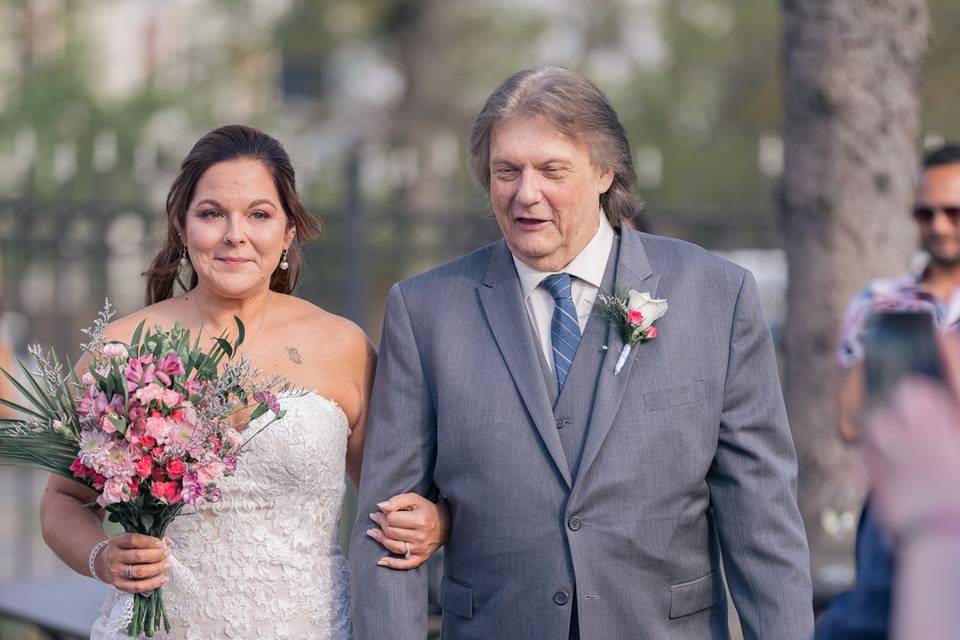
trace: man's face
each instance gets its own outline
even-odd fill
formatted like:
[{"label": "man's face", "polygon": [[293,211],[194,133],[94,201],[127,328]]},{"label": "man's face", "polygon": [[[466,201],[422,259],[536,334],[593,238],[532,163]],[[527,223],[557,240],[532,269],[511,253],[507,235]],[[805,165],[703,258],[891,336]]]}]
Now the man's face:
[{"label": "man's face", "polygon": [[960,265],[960,196],[960,162],[928,168],[922,175],[918,188],[914,211],[923,248],[929,253],[934,264],[945,266]]},{"label": "man's face", "polygon": [[584,143],[571,139],[538,116],[502,121],[492,130],[490,144],[490,199],[498,224],[513,255],[529,266],[540,271],[561,271],[588,244],[597,231],[600,212],[599,196],[608,190],[613,180],[613,170],[603,170],[593,164],[589,147]]}]

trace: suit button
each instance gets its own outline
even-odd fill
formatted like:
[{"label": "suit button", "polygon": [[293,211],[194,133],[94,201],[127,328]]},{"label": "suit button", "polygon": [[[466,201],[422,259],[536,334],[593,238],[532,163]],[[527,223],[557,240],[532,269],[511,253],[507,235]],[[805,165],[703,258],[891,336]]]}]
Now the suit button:
[{"label": "suit button", "polygon": [[555,423],[556,421],[556,426],[558,430],[563,428],[568,425],[572,422],[570,419],[562,417],[557,417]]},{"label": "suit button", "polygon": [[569,529],[573,531],[578,531],[582,525],[582,521],[579,516],[574,516],[569,519],[568,524]]},{"label": "suit button", "polygon": [[569,600],[569,595],[564,591],[559,591],[554,594],[553,599],[554,603],[560,606],[567,604]]}]

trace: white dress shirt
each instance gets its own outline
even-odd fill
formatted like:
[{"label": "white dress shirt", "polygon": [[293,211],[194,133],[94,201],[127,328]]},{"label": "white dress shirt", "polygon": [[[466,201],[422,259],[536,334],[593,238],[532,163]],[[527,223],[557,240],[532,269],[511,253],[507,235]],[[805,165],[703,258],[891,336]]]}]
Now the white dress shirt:
[{"label": "white dress shirt", "polygon": [[551,326],[555,305],[553,297],[541,284],[542,280],[553,273],[566,273],[572,276],[571,293],[582,335],[585,328],[601,285],[604,273],[614,239],[614,230],[601,209],[598,230],[592,239],[576,257],[560,272],[543,272],[535,270],[513,256],[520,283],[521,291],[531,323],[534,327],[547,363],[553,369]]}]

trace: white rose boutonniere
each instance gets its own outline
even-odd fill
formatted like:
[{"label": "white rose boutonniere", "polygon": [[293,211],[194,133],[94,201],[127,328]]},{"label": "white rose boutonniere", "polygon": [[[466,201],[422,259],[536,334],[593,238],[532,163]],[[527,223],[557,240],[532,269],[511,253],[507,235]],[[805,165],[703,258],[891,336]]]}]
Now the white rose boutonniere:
[{"label": "white rose boutonniere", "polygon": [[655,299],[645,292],[641,293],[633,289],[626,291],[616,289],[613,295],[599,294],[596,308],[597,312],[619,329],[624,344],[615,367],[615,375],[619,374],[634,345],[656,338],[658,333],[654,323],[666,313],[668,305],[665,299]]}]

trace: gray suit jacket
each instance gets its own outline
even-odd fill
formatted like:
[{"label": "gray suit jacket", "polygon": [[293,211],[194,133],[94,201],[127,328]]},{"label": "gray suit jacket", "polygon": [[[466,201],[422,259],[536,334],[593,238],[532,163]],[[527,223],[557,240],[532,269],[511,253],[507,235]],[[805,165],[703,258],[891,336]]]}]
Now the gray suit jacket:
[{"label": "gray suit jacket", "polygon": [[[750,273],[687,243],[623,229],[618,259],[610,261],[605,282],[616,284],[667,299],[670,311],[658,321],[658,338],[636,346],[619,376],[613,370],[622,345],[619,333],[595,316],[588,323],[567,383],[556,404],[552,405],[509,252],[503,240],[393,287],[389,295],[377,374],[368,422],[357,523],[352,536],[351,562],[354,633],[357,639],[424,639],[426,624],[426,571],[390,571],[375,565],[384,550],[364,534],[377,502],[402,491],[444,496],[452,515],[441,598],[445,639],[567,638],[575,599],[581,637],[592,640],[632,638],[727,638],[726,607],[720,556],[747,639],[807,639],[813,632],[807,543],[795,498],[796,459],[782,400],[771,339],[760,312],[756,285]],[[563,428],[584,434],[566,444]],[[569,389],[580,401],[564,401]]]}]

